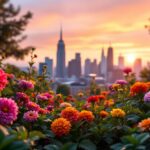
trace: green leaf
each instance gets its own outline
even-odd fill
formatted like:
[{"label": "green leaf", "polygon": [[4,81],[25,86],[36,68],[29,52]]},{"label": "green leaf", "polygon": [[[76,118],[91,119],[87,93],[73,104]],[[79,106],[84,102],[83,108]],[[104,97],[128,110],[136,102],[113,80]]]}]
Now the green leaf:
[{"label": "green leaf", "polygon": [[36,140],[42,138],[46,137],[45,136],[42,132],[38,131],[33,131],[29,132],[29,138],[32,140]]},{"label": "green leaf", "polygon": [[76,143],[70,143],[72,142],[64,144],[62,148],[60,149],[63,150],[77,150],[78,144]]},{"label": "green leaf", "polygon": [[84,140],[83,140],[79,143],[79,147],[84,149],[85,150],[96,150],[96,147],[94,143],[87,139]]},{"label": "green leaf", "polygon": [[142,144],[147,140],[150,138],[150,135],[147,133],[143,133],[137,136],[137,137],[140,142],[140,144]]},{"label": "green leaf", "polygon": [[60,149],[57,145],[51,144],[44,146],[44,150],[60,150]]}]

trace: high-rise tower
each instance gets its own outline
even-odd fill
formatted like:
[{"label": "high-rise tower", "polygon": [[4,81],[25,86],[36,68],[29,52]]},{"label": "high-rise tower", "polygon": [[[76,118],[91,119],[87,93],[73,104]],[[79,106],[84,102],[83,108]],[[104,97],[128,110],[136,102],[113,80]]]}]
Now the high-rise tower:
[{"label": "high-rise tower", "polygon": [[108,73],[113,71],[113,66],[114,68],[113,61],[113,48],[111,46],[108,48],[107,57],[107,71]]},{"label": "high-rise tower", "polygon": [[60,78],[64,78],[66,74],[65,59],[65,45],[63,39],[63,33],[62,28],[61,26],[60,33],[60,38],[57,45],[57,57],[56,72],[56,77]]}]

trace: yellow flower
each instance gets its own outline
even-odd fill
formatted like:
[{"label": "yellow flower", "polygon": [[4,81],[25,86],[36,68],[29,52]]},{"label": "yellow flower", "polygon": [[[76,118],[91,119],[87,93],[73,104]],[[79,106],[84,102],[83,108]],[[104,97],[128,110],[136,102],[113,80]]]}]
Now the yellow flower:
[{"label": "yellow flower", "polygon": [[123,118],[126,114],[124,111],[124,110],[117,108],[115,110],[114,108],[111,112],[112,117]]},{"label": "yellow flower", "polygon": [[57,118],[59,119],[55,119],[52,123],[51,125],[51,129],[55,134],[56,136],[60,137],[64,135],[67,135],[70,131],[71,127],[71,123],[67,120],[64,118]]},{"label": "yellow flower", "polygon": [[145,119],[140,122],[139,121],[138,127],[143,131],[150,131],[150,118],[146,119]]},{"label": "yellow flower", "polygon": [[85,95],[81,92],[80,92],[77,94],[79,97],[83,97]]}]

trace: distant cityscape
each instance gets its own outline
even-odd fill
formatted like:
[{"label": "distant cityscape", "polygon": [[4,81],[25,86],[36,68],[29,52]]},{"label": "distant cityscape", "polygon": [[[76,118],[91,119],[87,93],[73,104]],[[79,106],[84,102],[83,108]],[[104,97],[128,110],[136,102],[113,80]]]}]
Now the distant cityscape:
[{"label": "distant cityscape", "polygon": [[[88,78],[92,77],[94,76],[98,83],[102,84],[111,83],[115,82],[118,79],[124,79],[123,71],[122,71],[125,67],[125,60],[124,56],[120,55],[118,58],[118,64],[116,67],[114,64],[114,50],[112,46],[110,45],[107,50],[107,55],[105,55],[104,50],[104,48],[101,49],[101,53],[100,60],[102,61],[98,62],[96,58],[92,61],[89,57],[85,60],[84,69],[84,71],[82,67],[81,62],[82,57],[80,53],[75,53],[75,58],[70,60],[66,66],[66,61],[65,44],[63,38],[63,32],[61,27],[60,32],[60,38],[57,45],[57,52],[56,69],[54,69],[53,63],[53,59],[51,59],[47,57],[45,57],[45,62],[43,62],[39,63],[39,75],[41,75],[43,66],[47,65],[47,75],[59,83],[70,84],[74,84],[79,85],[84,83],[86,86]],[[137,58],[134,62],[133,67],[133,71],[136,75],[136,79],[141,79],[139,75],[142,68],[142,62],[141,58]],[[79,89],[81,88],[76,88]]]}]

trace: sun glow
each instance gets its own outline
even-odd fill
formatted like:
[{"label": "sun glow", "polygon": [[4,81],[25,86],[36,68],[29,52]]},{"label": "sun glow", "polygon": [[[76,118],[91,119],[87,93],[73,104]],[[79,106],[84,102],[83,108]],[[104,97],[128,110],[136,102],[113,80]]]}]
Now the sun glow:
[{"label": "sun glow", "polygon": [[127,57],[127,62],[129,63],[133,63],[135,60],[135,55],[133,54],[128,54]]}]

